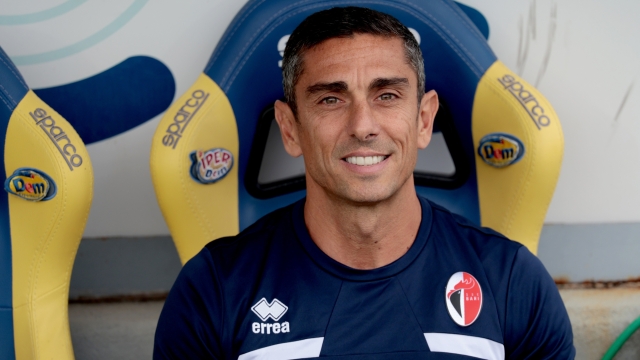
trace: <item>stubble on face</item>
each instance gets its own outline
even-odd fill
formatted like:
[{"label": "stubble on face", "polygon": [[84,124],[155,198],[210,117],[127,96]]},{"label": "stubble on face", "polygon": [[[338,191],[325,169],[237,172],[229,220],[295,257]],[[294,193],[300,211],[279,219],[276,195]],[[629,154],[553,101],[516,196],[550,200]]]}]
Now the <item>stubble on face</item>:
[{"label": "stubble on face", "polygon": [[[416,139],[418,130],[417,77],[412,68],[407,64],[402,41],[396,38],[386,38],[367,35],[356,35],[352,38],[331,39],[309,50],[304,56],[305,70],[296,87],[296,95],[299,100],[297,127],[307,170],[307,185],[308,193],[320,192],[335,200],[357,204],[374,204],[390,198],[402,189],[413,188],[413,172],[417,159]],[[344,158],[351,154],[376,154],[386,156],[379,171],[366,172],[347,164]],[[387,92],[393,100],[383,101],[376,97]],[[322,103],[324,97],[335,99],[335,106]],[[407,79],[407,83],[394,82],[389,79]],[[331,84],[345,84],[333,88]],[[309,93],[314,88],[322,90]]]},{"label": "stubble on face", "polygon": [[[309,176],[329,195],[335,199],[339,199],[354,204],[374,204],[387,199],[394,195],[404,184],[413,179],[413,172],[398,172],[396,176],[384,178],[382,174],[373,174],[339,177],[327,177],[325,172],[310,171]],[[359,151],[371,151],[376,153],[389,154],[387,161],[396,161],[392,157],[397,157],[402,151],[392,140],[379,138],[369,141],[361,141],[350,137],[347,141],[341,142],[336,145],[332,158],[342,161],[341,154],[347,154]],[[417,155],[412,162],[413,169],[417,160]]]}]

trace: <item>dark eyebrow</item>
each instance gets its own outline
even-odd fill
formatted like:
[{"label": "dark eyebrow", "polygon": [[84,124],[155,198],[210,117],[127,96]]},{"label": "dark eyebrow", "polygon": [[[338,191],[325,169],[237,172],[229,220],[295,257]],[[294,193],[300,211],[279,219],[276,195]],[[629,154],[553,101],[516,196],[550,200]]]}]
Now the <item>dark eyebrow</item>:
[{"label": "dark eyebrow", "polygon": [[342,81],[327,83],[317,83],[309,86],[306,90],[306,95],[311,95],[318,92],[322,92],[326,91],[333,92],[344,92],[348,90],[348,85]]},{"label": "dark eyebrow", "polygon": [[377,78],[373,80],[369,86],[369,90],[377,89],[394,86],[398,85],[402,85],[404,87],[409,85],[409,80],[406,78]]}]

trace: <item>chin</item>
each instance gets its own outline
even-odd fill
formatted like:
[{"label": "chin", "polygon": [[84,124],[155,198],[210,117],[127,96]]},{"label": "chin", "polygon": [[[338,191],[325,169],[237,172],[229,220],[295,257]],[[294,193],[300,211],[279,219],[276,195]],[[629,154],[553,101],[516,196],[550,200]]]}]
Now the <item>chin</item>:
[{"label": "chin", "polygon": [[408,186],[413,189],[413,183],[406,180],[413,178],[409,177],[404,181],[400,181],[402,176],[397,176],[392,179],[386,178],[371,178],[366,180],[354,181],[331,181],[325,178],[321,178],[317,179],[312,176],[307,176],[307,191],[315,192],[319,190],[321,192],[336,200],[354,204],[367,205],[374,205],[390,199],[400,194]]},{"label": "chin", "polygon": [[344,192],[341,194],[336,194],[341,198],[347,201],[352,203],[363,204],[376,204],[384,201],[389,199],[397,193],[397,189],[380,189],[371,191],[371,189],[368,191],[358,191],[359,189],[350,189],[351,191]]}]

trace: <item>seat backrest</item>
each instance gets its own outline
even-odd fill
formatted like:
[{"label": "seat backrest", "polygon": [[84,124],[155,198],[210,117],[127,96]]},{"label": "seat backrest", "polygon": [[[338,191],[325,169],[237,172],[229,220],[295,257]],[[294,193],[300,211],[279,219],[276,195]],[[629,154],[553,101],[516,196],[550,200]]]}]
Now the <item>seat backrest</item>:
[{"label": "seat backrest", "polygon": [[218,44],[208,64],[192,88],[175,102],[161,120],[153,140],[151,156],[151,172],[159,203],[183,262],[199,251],[210,240],[227,235],[233,235],[270,211],[288,204],[304,196],[304,163],[286,157],[273,118],[273,102],[283,97],[281,67],[282,55],[288,36],[303,19],[314,12],[337,6],[364,6],[391,14],[409,27],[420,42],[425,61],[427,90],[436,89],[442,104],[436,120],[434,138],[426,150],[420,152],[415,175],[417,192],[478,224],[491,227],[524,244],[535,253],[543,221],[559,174],[563,148],[563,137],[559,121],[549,102],[532,86],[511,71],[497,59],[479,30],[458,5],[450,1],[392,0],[339,0],[335,1],[285,0],[266,1],[250,0],[237,15]]},{"label": "seat backrest", "polygon": [[93,192],[93,172],[89,156],[82,141],[67,121],[34,94],[6,54],[0,49],[0,149],[3,161],[4,191],[0,197],[0,299],[0,352],[2,358],[37,359],[74,359],[68,320],[68,294],[73,263],[88,216]]}]

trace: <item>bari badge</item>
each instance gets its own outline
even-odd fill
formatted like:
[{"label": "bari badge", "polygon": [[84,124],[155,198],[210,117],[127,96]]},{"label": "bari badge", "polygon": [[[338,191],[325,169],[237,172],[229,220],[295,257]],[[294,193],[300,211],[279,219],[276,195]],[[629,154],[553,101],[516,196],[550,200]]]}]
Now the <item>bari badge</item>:
[{"label": "bari badge", "polygon": [[472,324],[479,316],[482,306],[482,291],[480,285],[474,276],[466,272],[457,272],[451,276],[447,284],[445,295],[446,306],[451,317],[458,325],[467,327]]}]

